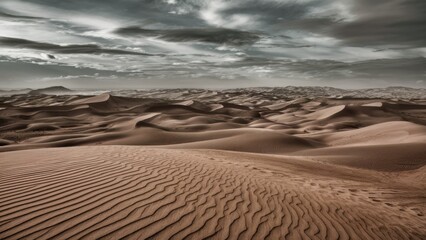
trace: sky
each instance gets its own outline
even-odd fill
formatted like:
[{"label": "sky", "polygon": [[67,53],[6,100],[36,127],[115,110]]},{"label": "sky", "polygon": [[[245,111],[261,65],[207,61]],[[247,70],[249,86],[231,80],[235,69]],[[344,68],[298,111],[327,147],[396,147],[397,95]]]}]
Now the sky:
[{"label": "sky", "polygon": [[399,86],[426,88],[426,0],[420,0],[94,0],[0,0],[0,88],[34,88],[61,85],[73,88],[188,88],[222,88],[268,86],[306,85],[351,88]]}]

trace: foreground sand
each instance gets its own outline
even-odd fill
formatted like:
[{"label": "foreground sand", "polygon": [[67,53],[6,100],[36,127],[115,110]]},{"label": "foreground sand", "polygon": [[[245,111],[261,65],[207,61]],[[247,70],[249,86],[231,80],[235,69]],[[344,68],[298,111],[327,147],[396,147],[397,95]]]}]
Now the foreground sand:
[{"label": "foreground sand", "polygon": [[278,239],[283,237],[287,239],[424,239],[426,219],[423,215],[424,207],[424,189],[415,186],[421,184],[415,175],[424,177],[424,168],[406,173],[385,173],[324,164],[298,158],[208,150],[175,150],[129,146],[88,146],[80,147],[30,150],[2,153],[0,165],[2,172],[0,184],[1,199],[0,208],[0,235],[2,239],[65,239],[69,238],[98,239],[136,238],[171,239]]},{"label": "foreground sand", "polygon": [[69,95],[17,95],[0,97],[0,239],[95,239],[99,238],[158,239],[363,239],[426,239],[426,101],[421,99],[396,99],[341,97],[304,97],[288,91],[284,94],[277,90],[248,90],[218,91],[196,90],[154,90],[145,92],[121,91],[118,96],[105,93],[95,96]]}]

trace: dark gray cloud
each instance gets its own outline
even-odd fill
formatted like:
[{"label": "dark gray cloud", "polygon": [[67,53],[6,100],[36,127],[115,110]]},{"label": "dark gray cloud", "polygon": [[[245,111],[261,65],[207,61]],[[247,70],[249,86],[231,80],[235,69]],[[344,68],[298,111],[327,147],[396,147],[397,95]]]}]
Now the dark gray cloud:
[{"label": "dark gray cloud", "polygon": [[[133,24],[157,25],[172,26],[202,27],[207,25],[201,21],[194,21],[197,17],[197,11],[205,1],[201,0],[176,0],[177,4],[168,4],[166,0],[89,0],[91,1],[83,0],[60,1],[52,0],[21,0],[24,2],[36,4],[43,6],[51,7],[76,13],[94,14],[98,16],[118,18]],[[185,10],[184,14],[170,14],[170,12],[176,11],[178,6],[180,9]]]},{"label": "dark gray cloud", "polygon": [[353,6],[351,7],[352,13],[356,16],[355,20],[333,24],[328,31],[331,35],[344,41],[345,44],[356,46],[402,45],[416,47],[426,47],[426,1],[422,0],[377,0],[373,1],[367,0],[358,0],[353,2]]},{"label": "dark gray cloud", "polygon": [[7,18],[21,20],[36,20],[45,19],[40,17],[25,16],[21,15],[17,15],[10,13],[5,12],[0,9],[0,18]]},{"label": "dark gray cloud", "polygon": [[4,37],[0,37],[0,46],[12,47],[17,48],[23,48],[28,49],[41,50],[53,52],[61,54],[117,54],[134,55],[138,55],[151,56],[151,54],[142,53],[130,51],[114,49],[105,49],[95,44],[81,44],[61,45],[53,44],[49,43],[37,42],[24,39]]},{"label": "dark gray cloud", "polygon": [[138,27],[127,27],[116,30],[116,33],[124,35],[137,36],[144,36],[157,37],[164,40],[168,41],[181,42],[189,42],[194,41],[219,44],[239,45],[252,44],[260,39],[259,35],[251,32],[235,30],[231,29],[219,28],[203,28],[181,29],[170,29],[166,30],[150,29],[145,29]]},{"label": "dark gray cloud", "polygon": [[[416,47],[426,47],[426,1],[422,0],[345,0],[341,1],[333,0],[303,1],[249,1],[239,4],[231,4],[227,7],[221,8],[215,13],[226,22],[231,22],[234,16],[244,15],[251,16],[256,20],[257,25],[241,25],[242,28],[259,28],[272,34],[289,30],[302,31],[324,34],[341,40],[344,45],[361,47],[366,46],[401,45]],[[341,9],[337,8],[333,11],[325,11],[338,4],[345,7]],[[327,14],[320,12],[328,12]]]}]

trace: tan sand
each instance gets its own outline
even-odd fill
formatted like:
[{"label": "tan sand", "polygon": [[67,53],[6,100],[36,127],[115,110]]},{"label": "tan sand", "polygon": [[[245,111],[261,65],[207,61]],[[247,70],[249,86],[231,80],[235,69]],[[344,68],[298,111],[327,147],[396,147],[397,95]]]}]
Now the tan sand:
[{"label": "tan sand", "polygon": [[[153,90],[137,97],[115,96],[106,93],[98,96],[79,96],[17,95],[0,98],[0,239],[119,239],[323,239],[426,239],[426,106],[426,101],[409,99],[402,100],[355,98],[297,98],[287,99],[283,96],[241,92],[232,94],[220,91],[186,90]],[[129,95],[137,96],[137,92],[125,93]]]},{"label": "tan sand", "polygon": [[379,174],[373,171],[348,169],[343,167],[329,166],[306,160],[255,155],[239,154],[231,152],[198,150],[173,150],[123,146],[81,147],[31,150],[1,153],[1,178],[0,233],[3,239],[45,239],[50,238],[59,239],[136,238],[177,239],[202,239],[208,237],[215,239],[277,239],[281,237],[288,239],[310,238],[315,239],[422,239],[425,235],[425,218],[419,214],[423,210],[402,205],[400,198],[409,201],[424,196],[424,192],[412,186],[398,182],[398,174]]}]

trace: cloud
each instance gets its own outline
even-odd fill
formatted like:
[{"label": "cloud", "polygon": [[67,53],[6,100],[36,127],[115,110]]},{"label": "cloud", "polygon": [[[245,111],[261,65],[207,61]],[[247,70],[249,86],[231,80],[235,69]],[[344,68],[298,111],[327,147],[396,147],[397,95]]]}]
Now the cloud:
[{"label": "cloud", "polygon": [[142,36],[157,37],[163,40],[175,42],[202,42],[219,44],[240,45],[252,44],[260,39],[260,38],[257,34],[249,32],[236,30],[221,28],[203,28],[181,29],[161,29],[163,30],[155,29],[145,29],[138,27],[127,27],[125,28],[121,28],[115,31],[116,33],[124,35],[137,36]]},{"label": "cloud", "polygon": [[398,46],[421,47],[426,46],[426,0],[338,0],[298,1],[276,0],[256,1],[248,0],[224,1],[213,1],[201,8],[200,13],[201,18],[213,26],[226,27],[236,27],[244,29],[261,30],[270,34],[295,31],[320,34],[341,40],[340,45],[347,46],[369,47],[374,46]]},{"label": "cloud", "polygon": [[0,9],[0,18],[6,18],[18,20],[40,20],[45,18],[39,17],[28,16],[22,15],[15,15],[17,14],[8,13]]},{"label": "cloud", "polygon": [[18,38],[0,37],[0,46],[10,47],[17,48],[22,48],[49,51],[61,54],[116,54],[133,55],[137,55],[152,56],[149,54],[137,52],[115,49],[105,49],[95,44],[81,44],[61,45],[39,42],[23,39]]},{"label": "cloud", "polygon": [[397,59],[377,59],[365,61],[345,62],[326,60],[312,60],[296,62],[289,64],[291,69],[302,73],[310,73],[318,77],[338,79],[345,76],[341,73],[351,73],[345,77],[351,78],[380,79],[398,80],[402,78],[409,79],[418,79],[423,78],[426,74],[426,58],[401,58]]},{"label": "cloud", "polygon": [[342,21],[331,25],[325,32],[325,33],[342,40],[344,45],[361,46],[395,46],[426,47],[426,1],[422,0],[377,0],[373,1],[367,0],[358,0],[352,2],[351,11],[357,18],[351,21]]}]

